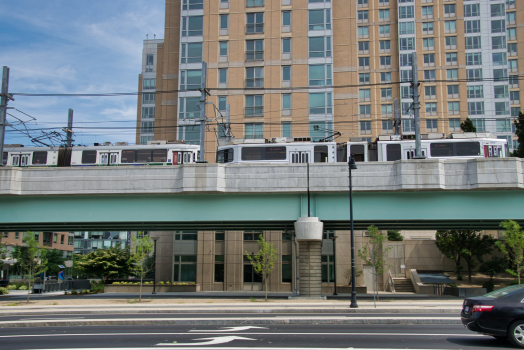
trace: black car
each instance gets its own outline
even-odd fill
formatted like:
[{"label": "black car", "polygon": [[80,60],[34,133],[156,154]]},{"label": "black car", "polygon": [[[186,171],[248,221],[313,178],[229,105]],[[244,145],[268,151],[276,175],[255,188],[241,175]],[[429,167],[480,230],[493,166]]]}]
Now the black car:
[{"label": "black car", "polygon": [[464,300],[461,318],[462,322],[467,329],[484,334],[492,336],[498,339],[507,339],[514,345],[518,347],[524,348],[524,285],[516,285],[497,290],[479,297],[468,298]]}]

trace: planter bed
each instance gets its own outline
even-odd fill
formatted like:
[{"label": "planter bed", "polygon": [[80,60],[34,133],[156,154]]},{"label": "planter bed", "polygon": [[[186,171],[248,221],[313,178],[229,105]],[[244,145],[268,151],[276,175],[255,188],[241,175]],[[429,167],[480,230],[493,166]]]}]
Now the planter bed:
[{"label": "planter bed", "polygon": [[[200,285],[165,285],[156,284],[155,291],[159,293],[180,292],[196,292],[200,291]],[[140,289],[140,285],[118,285],[110,284],[104,286],[104,293],[139,293]],[[149,284],[147,285],[142,285],[142,293],[151,293],[153,290],[153,285]]]}]

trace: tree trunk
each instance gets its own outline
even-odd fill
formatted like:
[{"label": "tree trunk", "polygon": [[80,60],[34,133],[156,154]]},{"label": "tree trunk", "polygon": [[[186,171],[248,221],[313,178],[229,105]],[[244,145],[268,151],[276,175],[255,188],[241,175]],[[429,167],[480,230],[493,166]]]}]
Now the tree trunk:
[{"label": "tree trunk", "polygon": [[139,294],[139,302],[141,302],[141,296],[142,288],[142,284],[143,278],[141,273],[140,283]]},{"label": "tree trunk", "polygon": [[267,285],[267,277],[264,278],[265,290],[265,299],[266,303],[268,301],[267,296],[268,291],[267,288],[268,290]]}]

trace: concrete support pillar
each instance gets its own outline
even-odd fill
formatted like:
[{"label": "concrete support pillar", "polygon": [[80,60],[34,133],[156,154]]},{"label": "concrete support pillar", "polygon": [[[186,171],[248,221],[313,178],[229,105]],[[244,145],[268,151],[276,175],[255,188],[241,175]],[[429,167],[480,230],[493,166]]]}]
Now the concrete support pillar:
[{"label": "concrete support pillar", "polygon": [[300,285],[300,297],[321,297],[322,290],[321,271],[321,251],[322,241],[303,241],[299,243],[300,261],[299,279]]}]

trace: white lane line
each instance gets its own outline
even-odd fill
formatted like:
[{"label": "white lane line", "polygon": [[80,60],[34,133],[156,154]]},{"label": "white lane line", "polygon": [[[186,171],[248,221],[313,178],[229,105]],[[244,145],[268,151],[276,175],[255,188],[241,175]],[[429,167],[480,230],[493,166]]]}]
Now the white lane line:
[{"label": "white lane line", "polygon": [[[189,347],[169,347],[171,348],[165,347],[160,348],[158,347],[147,347],[119,348],[71,348],[49,349],[45,350],[139,350],[156,350],[160,349],[165,350],[231,350],[246,350],[246,347],[195,347],[191,346]],[[264,347],[249,347],[250,349],[261,350],[400,350],[397,348],[354,348],[350,347],[346,348],[306,348],[302,347],[298,348],[286,347],[273,347],[268,346]],[[419,349],[415,348],[411,349],[407,348],[405,349],[412,350],[447,350],[445,349]],[[27,349],[30,350],[42,350],[40,349]]]},{"label": "white lane line", "polygon": [[[65,318],[55,317],[41,317],[37,318],[24,318],[19,321],[34,320],[63,320],[65,321],[73,319],[75,320],[80,319],[85,319],[85,317],[69,317]],[[7,321],[5,322],[10,322],[8,321]]]}]

